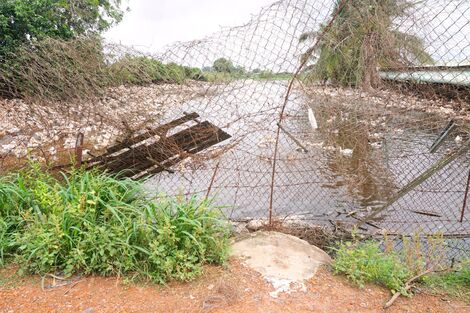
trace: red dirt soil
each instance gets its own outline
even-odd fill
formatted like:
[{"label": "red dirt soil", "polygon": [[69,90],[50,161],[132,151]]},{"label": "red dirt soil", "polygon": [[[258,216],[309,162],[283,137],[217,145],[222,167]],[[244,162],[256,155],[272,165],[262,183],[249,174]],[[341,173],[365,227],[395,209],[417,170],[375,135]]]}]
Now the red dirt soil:
[{"label": "red dirt soil", "polygon": [[423,313],[460,312],[470,313],[470,307],[458,301],[420,293],[411,298],[399,298],[391,308],[385,311],[381,308],[391,295],[386,289],[376,286],[370,285],[360,289],[348,282],[344,277],[334,276],[326,269],[321,269],[314,278],[306,282],[307,292],[299,291],[281,295],[276,300],[268,295],[273,289],[259,274],[246,268],[236,260],[231,260],[226,268],[214,267],[207,267],[204,276],[190,283],[171,283],[165,286],[124,284],[121,278],[86,277],[64,286],[50,289],[42,290],[40,277],[17,277],[14,269],[5,269],[0,271],[0,313],[22,313],[77,312],[89,313],[174,312],[293,312],[297,313],[306,312],[414,312]]}]

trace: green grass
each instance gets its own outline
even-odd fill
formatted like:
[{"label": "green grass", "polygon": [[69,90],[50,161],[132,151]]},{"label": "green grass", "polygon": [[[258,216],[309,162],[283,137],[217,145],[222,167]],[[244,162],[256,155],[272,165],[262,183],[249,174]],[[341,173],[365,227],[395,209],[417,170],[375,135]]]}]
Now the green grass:
[{"label": "green grass", "polygon": [[246,73],[242,74],[238,73],[220,72],[211,71],[207,71],[202,74],[205,81],[212,82],[216,82],[225,83],[230,82],[236,80],[243,80],[250,79],[258,81],[284,81],[292,79],[292,74],[288,73],[276,73],[265,71],[258,73]]},{"label": "green grass", "polygon": [[207,71],[202,73],[206,81],[211,82],[222,83],[226,83],[230,82],[239,78],[240,77],[236,77],[230,73],[226,72]]},{"label": "green grass", "polygon": [[406,295],[408,294],[404,287],[407,280],[412,274],[396,254],[382,252],[378,242],[372,241],[364,242],[349,242],[341,243],[334,249],[336,256],[333,265],[333,271],[337,274],[345,274],[347,278],[361,287],[366,283],[371,282],[386,286],[393,292],[398,291]]},{"label": "green grass", "polygon": [[60,180],[40,170],[37,165],[29,169],[0,179],[0,262],[4,264],[9,261],[18,264],[22,272],[43,274],[53,272],[62,272],[66,275],[77,273],[107,275],[125,275],[131,278],[141,278],[163,283],[171,279],[188,280],[200,274],[205,263],[223,264],[227,256],[229,229],[219,212],[212,207],[208,201],[174,199],[162,196],[152,201],[145,196],[142,182],[119,178],[94,171],[75,171],[69,174],[63,174]]},{"label": "green grass", "polygon": [[[425,271],[427,263],[434,264],[434,269],[439,270],[444,268],[439,264],[440,256],[435,260],[425,260],[418,235],[412,243],[405,240],[403,249],[397,252],[387,247],[387,238],[385,238],[386,248],[383,252],[378,241],[365,241],[341,242],[333,250],[336,254],[333,264],[333,270],[335,274],[344,274],[350,280],[362,288],[365,283],[376,283],[385,286],[393,292],[399,292],[405,295],[412,295],[405,288],[406,282],[413,277]],[[422,287],[436,293],[445,293],[456,297],[470,304],[470,260],[466,260],[451,271],[431,273],[420,278],[417,282]],[[433,253],[439,252],[440,235],[435,238],[428,238],[428,247],[433,247]]]},{"label": "green grass", "polygon": [[449,272],[435,274],[424,277],[422,283],[423,286],[432,292],[437,293],[444,293],[458,298],[464,301],[468,304],[470,304],[470,259],[465,261],[453,271]]}]

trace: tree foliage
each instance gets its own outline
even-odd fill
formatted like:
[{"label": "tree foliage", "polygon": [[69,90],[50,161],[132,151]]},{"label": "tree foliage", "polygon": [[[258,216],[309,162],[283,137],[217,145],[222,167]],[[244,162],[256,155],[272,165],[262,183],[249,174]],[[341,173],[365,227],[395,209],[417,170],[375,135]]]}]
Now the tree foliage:
[{"label": "tree foliage", "polygon": [[224,58],[219,58],[213,62],[213,69],[217,72],[223,72],[230,73],[234,71],[235,70],[235,66],[234,66],[232,61],[228,59]]},{"label": "tree foliage", "polygon": [[64,39],[70,39],[80,35],[87,35],[91,33],[98,33],[108,29],[115,23],[121,21],[123,12],[120,9],[121,0],[2,0],[0,3],[0,61],[9,53],[14,53],[17,48],[24,44],[34,44],[35,42],[48,37]]},{"label": "tree foliage", "polygon": [[[324,33],[318,47],[319,55],[313,70],[314,77],[321,80],[330,80],[345,86],[358,85],[367,89],[378,86],[380,81],[378,74],[378,68],[401,66],[429,64],[433,63],[431,56],[425,51],[422,40],[414,35],[401,32],[394,26],[394,20],[405,16],[413,6],[412,2],[408,0],[350,0],[345,4],[328,31]],[[309,32],[301,35],[300,40],[304,41],[318,36],[316,32]],[[343,1],[337,0],[337,9]]]}]

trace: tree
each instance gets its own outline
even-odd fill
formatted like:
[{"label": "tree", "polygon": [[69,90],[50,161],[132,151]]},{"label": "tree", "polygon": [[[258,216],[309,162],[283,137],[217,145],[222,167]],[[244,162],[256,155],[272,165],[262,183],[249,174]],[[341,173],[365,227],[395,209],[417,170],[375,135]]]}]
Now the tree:
[{"label": "tree", "polygon": [[220,58],[216,60],[215,60],[213,64],[213,69],[217,72],[223,72],[230,73],[235,71],[235,68],[231,60],[224,58]]},{"label": "tree", "polygon": [[[347,86],[361,86],[366,89],[377,87],[380,83],[378,68],[429,64],[433,63],[432,57],[425,51],[422,41],[417,36],[401,32],[394,26],[393,21],[397,18],[403,17],[414,4],[408,0],[348,0],[334,21],[331,28],[323,34],[317,50],[311,55],[316,58],[312,73],[315,78],[322,80],[328,80]],[[316,32],[309,32],[301,35],[300,42],[319,36]],[[335,13],[343,1],[337,0]]]},{"label": "tree", "polygon": [[0,62],[9,53],[14,53],[17,48],[24,44],[33,44],[38,41],[47,37],[63,39],[71,39],[81,35],[86,35],[99,33],[110,28],[113,24],[119,22],[122,18],[123,13],[120,9],[121,0],[1,0],[0,5]]}]

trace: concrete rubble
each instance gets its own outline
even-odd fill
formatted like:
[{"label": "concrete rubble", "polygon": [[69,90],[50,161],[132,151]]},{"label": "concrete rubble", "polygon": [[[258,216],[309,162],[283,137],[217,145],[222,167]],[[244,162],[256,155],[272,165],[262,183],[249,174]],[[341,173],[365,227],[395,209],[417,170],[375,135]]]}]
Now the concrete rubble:
[{"label": "concrete rubble", "polygon": [[253,233],[241,238],[232,245],[232,256],[241,259],[244,265],[260,273],[266,281],[272,285],[274,289],[270,294],[271,297],[276,298],[282,293],[290,293],[294,291],[306,291],[305,281],[313,277],[320,266],[330,264],[332,259],[322,250],[294,236],[276,232],[267,232],[262,231]]}]

